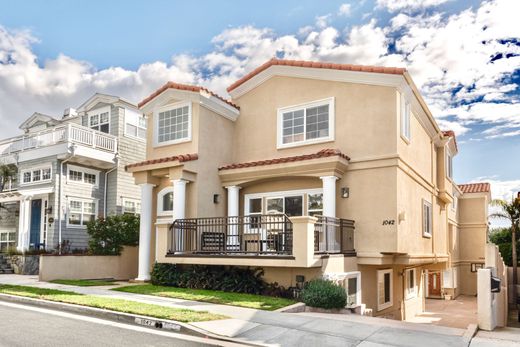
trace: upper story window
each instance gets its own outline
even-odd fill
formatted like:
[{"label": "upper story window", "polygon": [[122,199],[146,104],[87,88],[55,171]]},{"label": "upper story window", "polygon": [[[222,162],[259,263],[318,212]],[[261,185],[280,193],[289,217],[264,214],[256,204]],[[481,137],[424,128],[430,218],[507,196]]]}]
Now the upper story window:
[{"label": "upper story window", "polygon": [[90,111],[87,117],[88,119],[88,126],[92,129],[100,131],[106,133],[110,133],[110,111],[109,107],[98,110],[94,110],[91,114]]},{"label": "upper story window", "polygon": [[184,102],[173,105],[169,105],[161,108],[154,112],[155,130],[154,142],[155,146],[159,146],[184,142],[191,140],[191,134],[192,112],[191,102]]},{"label": "upper story window", "polygon": [[423,216],[422,221],[422,225],[423,237],[431,237],[432,235],[432,218],[433,214],[432,209],[432,205],[429,201],[423,200],[422,214]]},{"label": "upper story window", "polygon": [[334,98],[329,98],[306,104],[287,107],[278,109],[278,148],[290,147],[307,144],[334,140]]},{"label": "upper story window", "polygon": [[140,213],[141,208],[141,204],[138,200],[126,198],[123,198],[122,205],[122,210],[123,214],[135,214],[139,215]]},{"label": "upper story window", "polygon": [[451,179],[453,178],[453,165],[452,160],[453,162],[452,155],[448,152],[447,151],[446,160],[446,176]]},{"label": "upper story window", "polygon": [[99,171],[71,165],[67,165],[68,173],[67,175],[69,183],[79,183],[88,184],[98,188],[99,185]]},{"label": "upper story window", "polygon": [[405,140],[410,141],[411,137],[411,107],[410,102],[406,99],[404,95],[401,94],[401,135]]},{"label": "upper story window", "polygon": [[139,138],[146,139],[146,120],[141,114],[129,110],[125,110],[125,135]]},{"label": "upper story window", "polygon": [[173,187],[168,187],[163,189],[158,193],[157,206],[157,213],[158,215],[169,216],[173,216]]},{"label": "upper story window", "polygon": [[50,166],[46,167],[24,170],[21,171],[21,180],[22,184],[41,183],[47,182],[51,180],[51,173],[52,171]]}]

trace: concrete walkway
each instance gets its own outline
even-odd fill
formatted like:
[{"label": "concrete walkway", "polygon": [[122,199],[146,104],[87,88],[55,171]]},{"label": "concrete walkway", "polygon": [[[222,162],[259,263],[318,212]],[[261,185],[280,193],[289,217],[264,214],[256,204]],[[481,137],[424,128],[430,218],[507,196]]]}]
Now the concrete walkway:
[{"label": "concrete walkway", "polygon": [[425,312],[407,321],[418,323],[465,329],[471,324],[477,324],[477,298],[474,296],[469,296],[460,295],[455,300],[426,299]]},{"label": "concrete walkway", "polygon": [[486,331],[479,331],[476,335],[471,342],[471,347],[520,347],[520,328],[499,328],[494,331],[490,332]]},{"label": "concrete walkway", "polygon": [[117,298],[171,307],[206,311],[226,315],[232,319],[207,322],[191,323],[195,326],[215,334],[231,337],[239,341],[259,343],[280,346],[374,346],[468,346],[463,337],[466,330],[436,326],[424,325],[353,315],[314,314],[306,313],[294,314],[264,311],[245,308],[192,301],[110,291],[109,289],[118,286],[106,287],[81,287],[39,282],[37,276],[0,275],[0,284],[24,285],[45,288],[66,290],[84,294],[89,294],[107,297]]}]

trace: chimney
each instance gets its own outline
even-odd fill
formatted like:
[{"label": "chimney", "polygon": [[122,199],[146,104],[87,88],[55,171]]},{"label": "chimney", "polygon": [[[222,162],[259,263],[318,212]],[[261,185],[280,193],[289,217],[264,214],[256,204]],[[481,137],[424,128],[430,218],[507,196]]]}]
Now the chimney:
[{"label": "chimney", "polygon": [[65,108],[63,115],[63,119],[72,117],[77,116],[77,112],[76,109],[72,108],[67,108],[66,110]]}]

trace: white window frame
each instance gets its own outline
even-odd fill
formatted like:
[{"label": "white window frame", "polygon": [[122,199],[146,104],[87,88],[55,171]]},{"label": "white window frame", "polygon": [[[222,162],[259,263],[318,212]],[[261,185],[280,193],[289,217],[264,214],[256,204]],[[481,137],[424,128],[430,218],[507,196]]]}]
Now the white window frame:
[{"label": "white window frame", "polygon": [[[127,198],[123,197],[122,200],[122,214],[126,214],[125,213],[129,214],[140,215],[141,211],[141,201],[137,199]],[[125,207],[127,202],[130,202],[134,204],[135,211],[126,211]]]},{"label": "white window frame", "polygon": [[[52,166],[53,165],[49,164],[47,165],[43,165],[32,168],[25,169],[20,171],[20,176],[19,180],[20,184],[25,186],[29,185],[33,185],[51,182],[52,181],[53,173]],[[50,177],[47,179],[43,179],[43,170],[47,169],[51,170],[50,171]],[[34,180],[33,173],[35,171],[40,171],[40,179],[36,181]],[[30,173],[30,178],[31,176],[30,182],[24,182],[24,174],[26,173]]]},{"label": "white window frame", "polygon": [[108,123],[102,123],[98,122],[98,125],[95,125],[100,129],[101,124],[108,124],[108,131],[107,135],[111,133],[111,107],[109,106],[105,106],[107,107],[103,107],[87,112],[87,127],[93,130],[100,131],[98,132],[105,133],[100,130],[93,129],[91,125],[91,118],[95,116],[99,116],[98,117],[99,122],[101,120],[100,115],[103,113],[108,113]]},{"label": "white window frame", "polygon": [[353,307],[358,306],[362,304],[362,300],[361,293],[362,295],[361,282],[361,272],[357,271],[353,271],[355,272],[350,272],[346,274],[344,281],[344,286],[346,291],[347,297],[348,295],[348,280],[351,278],[355,278],[357,279],[356,286],[356,303],[352,306],[348,306],[348,304],[347,303],[347,307]]},{"label": "white window frame", "polygon": [[164,216],[173,217],[173,210],[164,210],[163,202],[163,198],[166,194],[170,193],[174,193],[174,191],[173,186],[171,187],[166,187],[161,190],[157,195],[157,215],[160,216]]},{"label": "white window frame", "polygon": [[[314,101],[307,103],[278,108],[277,113],[277,147],[278,149],[294,147],[305,145],[334,141],[335,137],[335,98],[333,97]],[[326,137],[322,137],[314,139],[294,142],[283,144],[283,114],[289,112],[308,109],[309,108],[323,106],[328,104],[329,108],[329,135]],[[304,131],[303,133],[305,137],[307,130],[306,127],[306,112],[304,112],[304,125],[303,123]]]},{"label": "white window frame", "polygon": [[[146,117],[143,115],[137,112],[130,110],[125,109],[124,134],[127,137],[143,141],[146,141],[147,136]],[[131,134],[127,132],[127,124],[129,124],[136,127],[137,129],[137,134],[139,134],[139,129],[141,129],[145,131],[145,138],[141,137]],[[141,117],[145,119],[145,127],[140,126],[139,123],[139,117]]]},{"label": "white window frame", "polygon": [[[406,282],[405,291],[405,298],[406,300],[411,299],[417,297],[417,276],[416,268],[412,268],[410,269],[406,269],[405,272],[405,284]],[[410,281],[411,277],[413,280],[413,286],[414,287],[410,288]]]},{"label": "white window frame", "polygon": [[[67,184],[75,184],[93,187],[94,188],[99,188],[99,185],[100,171],[82,167],[68,164],[67,167]],[[82,173],[82,180],[80,181],[71,180],[70,177],[70,170],[80,172]],[[85,181],[85,173],[93,175],[97,176],[96,177],[96,183],[94,184]]]},{"label": "white window frame", "polygon": [[[432,203],[424,199],[422,201],[422,231],[423,237],[431,238],[433,230],[432,231],[433,223],[433,210]],[[426,217],[426,210],[427,206],[429,209],[429,219],[427,222]]]},{"label": "white window frame", "polygon": [[[306,197],[307,201],[306,200],[307,210],[307,215],[311,216],[311,212],[318,212],[320,211],[322,213],[317,213],[317,215],[323,215],[323,192],[319,193],[307,193]],[[318,194],[322,195],[322,208],[320,209],[311,209],[310,206],[309,195],[318,195]]]},{"label": "white window frame", "polygon": [[[323,194],[323,188],[315,188],[311,189],[303,190],[279,191],[246,194],[244,197],[244,211],[245,215],[250,215],[249,206],[249,199],[262,198],[262,214],[267,214],[266,207],[267,209],[266,200],[270,198],[284,198],[290,196],[302,196],[302,212],[303,216],[308,215],[308,199],[307,194]],[[258,213],[254,213],[254,215],[258,215]]]},{"label": "white window frame", "polygon": [[[153,143],[154,147],[159,147],[187,142],[192,141],[192,130],[193,114],[192,105],[191,101],[184,101],[176,103],[167,105],[154,109],[153,116],[154,117],[153,121],[154,125],[153,134]],[[186,138],[182,138],[174,140],[159,142],[159,113],[166,111],[186,107],[184,106],[188,106],[188,135]]]},{"label": "white window frame", "polygon": [[446,152],[446,177],[450,180],[454,179],[453,178],[453,158],[448,149]]},{"label": "white window frame", "polygon": [[[377,311],[380,311],[393,306],[393,269],[383,269],[381,270],[377,270]],[[389,275],[390,273],[390,286],[389,284],[390,291],[389,295],[390,301],[380,304],[379,301],[380,286],[383,285],[384,288],[384,275],[388,273]]]},{"label": "white window frame", "polygon": [[[73,197],[69,196],[68,198],[67,196],[67,209],[66,224],[67,228],[84,229],[86,228],[86,225],[83,225],[84,213],[84,208],[83,204],[86,202],[87,203],[94,203],[94,219],[96,220],[98,217],[99,202],[98,199],[93,199],[77,197]],[[69,223],[70,211],[70,205],[71,201],[74,201],[81,202],[82,206],[80,225],[71,224]]]},{"label": "white window frame", "polygon": [[401,94],[401,136],[406,143],[409,143],[412,138],[412,107],[410,102],[402,92]]}]

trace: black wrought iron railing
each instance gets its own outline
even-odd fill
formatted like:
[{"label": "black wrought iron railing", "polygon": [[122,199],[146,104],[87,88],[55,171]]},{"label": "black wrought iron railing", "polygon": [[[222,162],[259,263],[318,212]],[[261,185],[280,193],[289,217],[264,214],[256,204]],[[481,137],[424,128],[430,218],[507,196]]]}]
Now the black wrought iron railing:
[{"label": "black wrought iron railing", "polygon": [[355,254],[354,241],[354,221],[345,219],[322,216],[315,216],[319,220],[315,223],[314,244],[314,249],[316,254],[325,253],[332,253]]},{"label": "black wrought iron railing", "polygon": [[225,217],[178,219],[171,225],[169,239],[170,244],[169,255],[193,254],[210,255],[292,255],[293,235],[293,225],[287,216],[283,214],[277,215],[258,215]]}]

